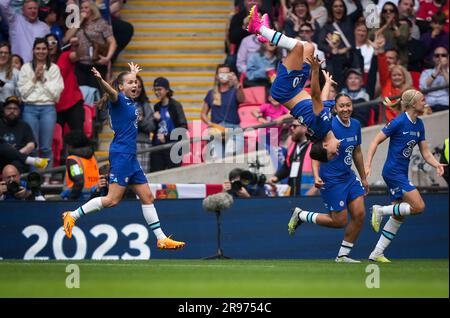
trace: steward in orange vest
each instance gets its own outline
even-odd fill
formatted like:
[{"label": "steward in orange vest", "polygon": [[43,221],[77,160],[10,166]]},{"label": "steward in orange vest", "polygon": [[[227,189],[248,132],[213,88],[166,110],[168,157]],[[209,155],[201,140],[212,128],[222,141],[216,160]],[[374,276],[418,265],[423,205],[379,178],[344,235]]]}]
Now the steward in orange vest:
[{"label": "steward in orange vest", "polygon": [[97,185],[99,178],[99,171],[97,161],[94,155],[94,149],[91,142],[82,131],[72,131],[64,136],[64,141],[68,148],[68,155],[66,162],[65,187],[60,196],[64,199],[78,200],[79,199],[85,200],[89,199],[91,192],[91,188]]}]

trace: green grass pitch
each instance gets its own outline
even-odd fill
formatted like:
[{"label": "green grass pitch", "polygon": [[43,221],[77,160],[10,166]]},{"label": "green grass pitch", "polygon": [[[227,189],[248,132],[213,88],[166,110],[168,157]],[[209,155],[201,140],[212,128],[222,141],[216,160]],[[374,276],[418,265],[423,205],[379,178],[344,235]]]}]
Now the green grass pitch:
[{"label": "green grass pitch", "polygon": [[[366,288],[366,279],[375,272],[366,273],[366,266],[372,264],[365,260],[360,264],[337,264],[330,260],[166,260],[130,261],[0,261],[0,297],[141,297],[164,298],[188,298],[205,297],[209,298],[250,297],[284,298],[317,297],[449,297],[449,266],[448,259],[440,260],[395,260],[389,264],[379,264],[380,288]],[[66,278],[72,274],[65,271],[68,264],[78,264],[80,272],[80,288],[66,288]]]}]

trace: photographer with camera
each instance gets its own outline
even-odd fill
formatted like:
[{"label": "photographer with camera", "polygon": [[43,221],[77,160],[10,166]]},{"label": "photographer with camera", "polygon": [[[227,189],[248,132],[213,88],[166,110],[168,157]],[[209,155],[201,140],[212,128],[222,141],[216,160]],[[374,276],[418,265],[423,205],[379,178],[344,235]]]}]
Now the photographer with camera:
[{"label": "photographer with camera", "polygon": [[259,175],[250,171],[239,168],[234,168],[236,169],[231,170],[228,177],[228,180],[224,182],[223,187],[223,191],[227,192],[235,197],[247,198],[256,196],[261,197],[266,196],[265,189],[265,185],[266,179],[264,175]]},{"label": "photographer with camera", "polygon": [[46,199],[40,194],[41,176],[37,172],[33,172],[29,174],[26,181],[20,179],[20,173],[17,168],[13,165],[7,165],[3,168],[2,175],[2,181],[0,181],[0,200],[35,200],[42,201]]},{"label": "photographer with camera", "polygon": [[90,199],[97,197],[100,197],[105,196],[108,194],[109,182],[109,164],[102,166],[99,169],[99,176],[98,183],[94,186],[91,188],[91,192]]}]

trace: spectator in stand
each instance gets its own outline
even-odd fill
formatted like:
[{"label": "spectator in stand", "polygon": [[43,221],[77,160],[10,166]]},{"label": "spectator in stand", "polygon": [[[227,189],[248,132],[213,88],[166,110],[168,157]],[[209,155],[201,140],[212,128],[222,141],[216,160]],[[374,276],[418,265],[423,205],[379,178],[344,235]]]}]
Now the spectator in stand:
[{"label": "spectator in stand", "polygon": [[315,48],[314,54],[321,60],[324,61],[321,66],[322,68],[326,68],[326,64],[325,55],[321,50],[319,50],[317,45],[313,40],[314,29],[312,25],[308,23],[302,24],[299,30],[299,38],[303,41],[305,41],[312,44]]},{"label": "spectator in stand", "polygon": [[[148,97],[146,93],[144,83],[142,78],[138,75],[136,77],[138,81],[135,103],[139,113],[138,130],[136,145],[137,147],[137,152],[151,148],[152,144],[151,143],[150,134],[156,129],[157,125],[154,116],[154,111],[151,105]],[[150,172],[151,168],[150,153],[146,152],[141,154],[137,153],[137,158],[144,172],[146,173]]]},{"label": "spectator in stand", "polygon": [[24,61],[20,55],[14,54],[12,56],[11,54],[12,64],[13,68],[14,68],[19,71],[22,67],[24,63]]},{"label": "spectator in stand", "polygon": [[11,0],[0,0],[0,9],[8,21],[10,42],[12,49],[12,53],[20,55],[26,63],[32,60],[33,56],[33,44],[36,38],[40,38],[51,32],[50,29],[44,22],[38,20],[38,13],[39,3],[35,0],[24,0],[22,7],[22,13],[16,13],[10,5]]},{"label": "spectator in stand", "polygon": [[19,74],[18,88],[24,104],[24,109],[23,118],[31,127],[33,131],[35,139],[38,143],[39,151],[44,158],[52,158],[52,141],[56,118],[55,104],[58,102],[60,95],[64,88],[64,83],[59,69],[57,65],[51,62],[49,54],[47,41],[43,38],[37,38],[34,43],[33,48],[33,58],[31,62],[25,64],[22,68]]},{"label": "spectator in stand", "polygon": [[[20,108],[20,100],[15,96],[11,96],[6,99],[3,108],[3,113],[0,120],[0,139],[9,144],[21,153],[29,156],[36,147],[36,143],[30,126],[20,118],[21,111]],[[14,162],[14,164],[21,172],[28,172],[28,165],[19,161]]]},{"label": "spectator in stand", "polygon": [[370,44],[368,40],[368,30],[366,24],[363,22],[358,22],[355,26],[354,34],[355,38],[355,45],[354,47],[359,55],[363,57],[363,64],[358,67],[363,70],[363,77],[364,83],[367,83],[367,79],[371,70],[372,66],[372,62],[374,55],[374,48]]},{"label": "spectator in stand", "polygon": [[448,33],[449,31],[449,4],[448,0],[420,0],[420,5],[418,10],[416,13],[417,23],[422,33],[429,31],[431,21],[433,16],[442,11],[445,15],[445,21],[443,30]]},{"label": "spectator in stand", "polygon": [[[167,79],[163,77],[159,77],[154,80],[153,87],[155,95],[159,100],[159,102],[155,104],[154,109],[155,111],[153,115],[157,123],[157,126],[153,135],[153,145],[159,145],[174,142],[171,138],[171,132],[177,128],[183,128],[187,130],[187,121],[181,104],[173,98],[173,92]],[[180,162],[174,162],[174,158],[170,157],[171,148],[154,152],[151,153],[151,170],[152,172],[179,167],[181,163],[182,154],[178,153]],[[184,136],[177,135],[181,138]]]},{"label": "spectator in stand", "polygon": [[[106,78],[109,63],[117,47],[116,41],[113,35],[112,27],[101,17],[99,10],[95,3],[86,0],[81,2],[80,13],[80,28],[72,28],[68,29],[64,37],[64,44],[68,43],[72,37],[77,37],[79,41],[79,47],[77,52],[79,59],[75,69],[78,82],[80,86],[86,85],[92,87],[99,88],[98,84],[93,76],[91,76],[91,70],[93,66],[99,71],[103,78]],[[100,48],[106,49],[102,53]]]},{"label": "spectator in stand", "polygon": [[[411,23],[411,27],[410,34],[411,32],[411,37],[416,40],[420,40],[421,35],[420,30],[416,23],[415,11],[415,4],[419,3],[419,0],[399,0],[397,5],[400,19],[405,18],[407,18]],[[417,6],[418,9],[418,5]]]},{"label": "spectator in stand", "polygon": [[296,38],[299,34],[300,28],[302,24],[308,23],[314,27],[314,29],[319,29],[319,24],[314,21],[310,13],[308,4],[306,0],[294,0],[291,7],[286,13],[286,19],[284,25],[284,31],[285,35],[291,37]]},{"label": "spectator in stand", "polygon": [[262,0],[244,0],[244,4],[245,10],[242,10],[233,15],[231,19],[227,30],[226,39],[226,48],[228,55],[226,61],[226,63],[230,65],[234,73],[236,69],[236,55],[238,51],[241,44],[242,40],[250,34],[244,26],[245,19],[248,15],[250,10],[253,5],[257,5],[261,7]]},{"label": "spectator in stand", "polygon": [[444,30],[445,20],[445,15],[441,12],[437,12],[431,19],[431,29],[429,32],[422,34],[421,40],[423,43],[423,45],[426,49],[426,55],[425,59],[426,67],[434,67],[434,62],[433,55],[436,48],[441,47],[449,48],[449,34]]},{"label": "spectator in stand", "polygon": [[246,77],[244,81],[244,87],[263,86],[270,88],[275,76],[278,64],[281,60],[281,54],[277,47],[269,42],[260,44],[260,50],[250,55],[248,62],[247,68]]},{"label": "spectator in stand", "polygon": [[77,38],[70,38],[71,49],[63,52],[61,52],[58,39],[52,34],[48,34],[45,38],[48,44],[51,61],[59,67],[64,83],[64,88],[61,93],[59,101],[56,104],[57,122],[64,130],[65,123],[67,123],[70,129],[83,131],[85,115],[83,103],[83,97],[74,73],[76,63],[78,59],[77,52],[78,42]]},{"label": "spectator in stand", "polygon": [[[226,128],[235,129],[240,129],[240,120],[238,112],[238,108],[239,104],[245,101],[245,96],[240,84],[235,74],[231,71],[231,67],[225,64],[221,64],[216,67],[216,72],[214,88],[209,91],[205,97],[201,112],[201,120],[210,127],[223,133]],[[224,150],[226,155],[233,154],[235,149],[237,154],[242,152],[244,148],[244,138],[242,133],[238,134],[232,134],[232,139],[229,133],[225,142],[225,149],[222,149],[222,138],[215,138],[213,153],[213,157],[218,158],[224,158]],[[208,114],[211,110],[211,119],[208,118]]]},{"label": "spectator in stand", "polygon": [[238,72],[242,77],[242,73],[246,73],[247,69],[247,66],[250,56],[254,53],[259,51],[261,47],[261,42],[259,42],[256,34],[251,34],[243,39],[237,53],[237,57],[236,66]]},{"label": "spectator in stand", "polygon": [[323,4],[323,0],[306,0],[308,4],[310,13],[313,20],[318,23],[318,24],[320,28],[324,26],[327,21],[328,17],[328,13],[327,10]]},{"label": "spectator in stand", "polygon": [[58,40],[61,44],[64,36],[64,33],[62,29],[57,22],[59,21],[58,11],[55,3],[50,4],[50,5],[42,7],[39,8],[39,20],[45,23],[49,26],[50,30],[50,33],[54,35]]},{"label": "spectator in stand", "polygon": [[420,75],[423,69],[424,59],[426,51],[422,41],[412,38],[412,24],[408,18],[404,18],[400,20],[401,25],[403,23],[407,24],[410,36],[407,43],[408,59],[408,66],[407,68],[411,75],[413,81],[413,85],[417,90],[419,87],[419,81]]},{"label": "spectator in stand", "polygon": [[362,7],[360,2],[356,0],[355,4],[358,8],[351,14],[347,16],[347,9],[345,3],[341,0],[333,0],[328,10],[328,20],[324,27],[320,31],[318,35],[318,48],[325,53],[327,62],[327,68],[330,72],[337,83],[340,85],[344,82],[344,75],[342,70],[345,69],[350,62],[348,53],[354,45],[354,32],[355,24],[362,14]]},{"label": "spectator in stand", "polygon": [[400,24],[400,21],[398,9],[392,2],[389,1],[384,4],[381,12],[380,23],[381,27],[378,29],[373,29],[372,34],[383,34],[385,39],[386,43],[385,45],[386,49],[394,49],[398,52],[400,61],[401,64],[406,67],[408,62],[407,42],[409,38],[408,26],[404,24]]},{"label": "spectator in stand", "polygon": [[[385,38],[380,34],[375,41],[376,45],[375,49],[377,55],[379,76],[382,93],[382,98],[394,96],[400,96],[403,92],[412,87],[412,78],[408,71],[402,65],[394,65],[388,66],[386,55],[384,52]],[[386,121],[389,122],[399,114],[398,111],[390,107],[386,106],[385,109],[385,113]],[[393,100],[393,104],[397,104],[397,100]]]},{"label": "spectator in stand", "polygon": [[258,129],[258,149],[261,148],[266,149],[271,157],[275,170],[277,170],[280,164],[284,164],[280,158],[283,158],[281,143],[282,135],[282,130],[284,126],[282,123],[284,119],[292,118],[288,109],[272,98],[268,90],[266,91],[268,103],[261,104],[259,108],[252,111],[252,115],[262,124],[274,122],[278,125],[260,129]]},{"label": "spectator in stand", "polygon": [[10,96],[19,96],[17,85],[19,73],[12,65],[12,60],[10,46],[7,42],[2,42],[0,45],[0,107],[6,99]]},{"label": "spectator in stand", "polygon": [[123,7],[123,3],[127,1],[124,0],[109,0],[110,5],[111,23],[113,32],[117,45],[117,47],[111,60],[113,64],[119,54],[128,44],[133,36],[134,32],[134,28],[132,24],[128,22],[121,19],[120,15],[120,11]]},{"label": "spectator in stand", "polygon": [[[363,86],[363,76],[362,72],[358,69],[349,69],[346,73],[345,87],[342,89],[341,93],[348,95],[351,99],[353,104],[364,102],[368,102],[370,99],[369,95]],[[373,119],[371,122],[371,117],[374,117],[374,112],[372,106],[357,106],[353,108],[352,117],[358,119],[362,127],[366,127],[373,123]]]},{"label": "spectator in stand", "polygon": [[[433,59],[435,64],[434,68],[424,70],[420,77],[420,89],[422,90],[447,85],[449,84],[449,58],[448,49],[444,47],[437,47],[435,50]],[[427,103],[431,108],[433,112],[443,111],[449,109],[449,89],[447,88],[425,94],[425,98]]]}]

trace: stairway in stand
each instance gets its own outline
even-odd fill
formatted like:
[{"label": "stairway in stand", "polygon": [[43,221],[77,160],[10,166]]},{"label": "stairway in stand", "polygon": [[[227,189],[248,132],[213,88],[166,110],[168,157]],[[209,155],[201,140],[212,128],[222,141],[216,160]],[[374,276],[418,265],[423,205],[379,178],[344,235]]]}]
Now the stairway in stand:
[{"label": "stairway in stand", "polygon": [[[188,121],[200,119],[200,112],[206,92],[213,87],[215,67],[225,60],[224,47],[225,29],[233,9],[234,0],[199,0],[195,1],[183,0],[168,1],[146,0],[128,0],[121,12],[122,19],[132,23],[135,31],[132,40],[121,54],[113,67],[114,74],[128,69],[128,62],[132,61],[140,65],[144,70],[139,74],[143,77],[147,94],[153,106],[157,101],[152,90],[153,80],[159,76],[165,77],[170,81],[171,87],[174,91],[174,98],[182,104]],[[106,128],[100,135],[100,150],[106,151],[112,136],[112,132]]]}]

